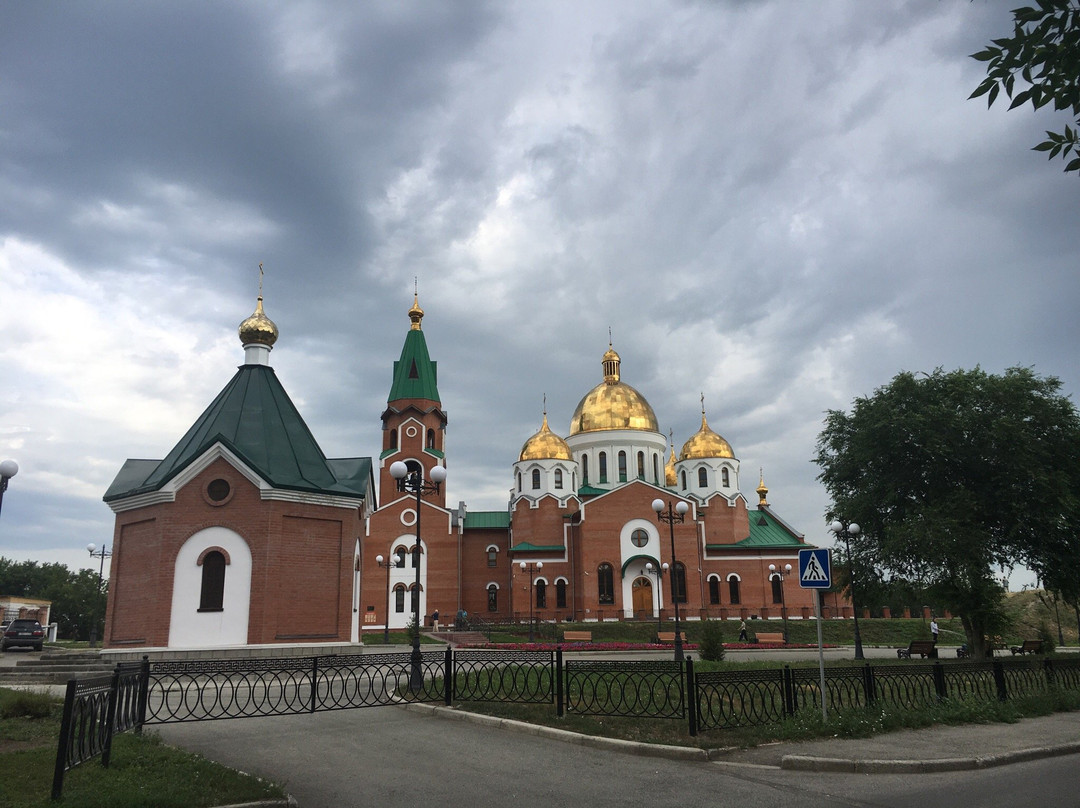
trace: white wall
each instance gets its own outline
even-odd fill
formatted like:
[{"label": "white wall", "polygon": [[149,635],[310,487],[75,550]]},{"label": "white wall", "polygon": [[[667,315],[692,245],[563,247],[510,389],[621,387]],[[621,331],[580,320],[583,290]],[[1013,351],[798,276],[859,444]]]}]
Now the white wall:
[{"label": "white wall", "polygon": [[[198,532],[189,538],[178,552],[174,567],[173,590],[168,647],[212,647],[247,644],[252,563],[250,550],[243,538],[233,531],[222,527],[211,527]],[[212,547],[218,547],[226,551],[229,562],[226,566],[223,605],[221,612],[199,612],[203,568],[196,563],[203,551]]]}]

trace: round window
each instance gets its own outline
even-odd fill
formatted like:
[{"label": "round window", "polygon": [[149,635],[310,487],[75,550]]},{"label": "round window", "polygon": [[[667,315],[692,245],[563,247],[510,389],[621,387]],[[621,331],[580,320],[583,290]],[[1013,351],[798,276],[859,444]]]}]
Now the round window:
[{"label": "round window", "polygon": [[229,497],[231,490],[230,484],[226,480],[218,478],[210,482],[207,488],[207,496],[214,502],[222,502]]},{"label": "round window", "polygon": [[635,547],[643,547],[649,542],[649,535],[644,529],[637,529],[632,532],[631,540]]}]

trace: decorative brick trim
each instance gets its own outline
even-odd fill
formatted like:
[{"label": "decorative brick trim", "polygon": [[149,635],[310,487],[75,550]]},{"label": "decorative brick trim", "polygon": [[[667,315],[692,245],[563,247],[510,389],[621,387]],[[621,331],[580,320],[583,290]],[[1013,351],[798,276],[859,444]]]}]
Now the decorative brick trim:
[{"label": "decorative brick trim", "polygon": [[204,549],[200,554],[197,561],[197,566],[202,566],[205,558],[210,553],[215,551],[221,553],[224,557],[226,565],[231,564],[231,559],[229,553],[224,548],[217,546],[212,546]]}]

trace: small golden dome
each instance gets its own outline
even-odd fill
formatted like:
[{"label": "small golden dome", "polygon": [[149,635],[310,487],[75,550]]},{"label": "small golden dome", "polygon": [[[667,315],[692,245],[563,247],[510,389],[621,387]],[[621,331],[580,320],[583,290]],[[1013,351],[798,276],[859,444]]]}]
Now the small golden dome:
[{"label": "small golden dome", "polygon": [[669,441],[670,447],[668,460],[665,465],[665,483],[667,487],[672,488],[676,487],[677,483],[677,474],[675,466],[675,453],[673,441],[673,435],[669,435]]},{"label": "small golden dome", "polygon": [[715,432],[708,425],[703,411],[701,428],[683,445],[679,460],[705,458],[734,458],[735,456],[729,443]]},{"label": "small golden dome", "polygon": [[560,460],[569,461],[572,457],[569,447],[563,439],[550,430],[545,412],[541,429],[527,440],[520,451],[519,461],[538,460]]},{"label": "small golden dome", "polygon": [[411,322],[411,330],[421,330],[421,322],[424,315],[424,310],[418,305],[418,294],[414,294],[414,303],[408,312]]},{"label": "small golden dome", "polygon": [[769,490],[765,485],[763,477],[763,469],[759,469],[760,473],[759,485],[755,492],[759,495],[759,506],[768,506],[767,495]]},{"label": "small golden dome", "polygon": [[576,408],[571,421],[570,435],[591,431],[625,429],[658,432],[659,428],[655,413],[645,398],[634,388],[620,381],[620,357],[610,345],[603,358],[604,380],[583,397]]},{"label": "small golden dome", "polygon": [[261,293],[257,299],[256,309],[253,314],[239,324],[238,332],[242,345],[257,344],[272,346],[277,341],[279,334],[278,328],[272,320],[267,317],[263,309],[263,299]]}]

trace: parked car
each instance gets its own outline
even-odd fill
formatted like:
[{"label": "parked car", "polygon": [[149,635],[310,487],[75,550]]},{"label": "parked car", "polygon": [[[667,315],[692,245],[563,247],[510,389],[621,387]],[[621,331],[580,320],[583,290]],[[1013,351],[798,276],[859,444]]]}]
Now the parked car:
[{"label": "parked car", "polygon": [[39,621],[30,619],[14,619],[5,627],[0,644],[0,650],[5,651],[9,648],[17,646],[29,646],[38,651],[42,651],[45,636],[45,632]]}]

